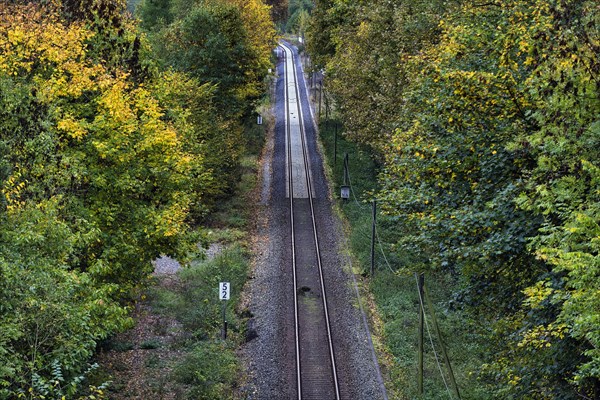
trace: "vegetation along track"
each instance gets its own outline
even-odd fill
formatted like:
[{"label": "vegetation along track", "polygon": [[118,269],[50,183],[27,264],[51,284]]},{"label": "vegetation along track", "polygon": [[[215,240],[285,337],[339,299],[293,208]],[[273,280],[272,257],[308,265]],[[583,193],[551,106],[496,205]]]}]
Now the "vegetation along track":
[{"label": "vegetation along track", "polygon": [[286,138],[287,194],[289,201],[289,215],[291,230],[291,246],[294,296],[296,357],[297,398],[301,400],[318,399],[340,399],[340,395],[327,301],[327,295],[323,277],[323,269],[313,201],[313,185],[311,179],[310,157],[308,152],[303,120],[303,110],[300,97],[294,52],[283,42],[280,46],[284,55]]}]

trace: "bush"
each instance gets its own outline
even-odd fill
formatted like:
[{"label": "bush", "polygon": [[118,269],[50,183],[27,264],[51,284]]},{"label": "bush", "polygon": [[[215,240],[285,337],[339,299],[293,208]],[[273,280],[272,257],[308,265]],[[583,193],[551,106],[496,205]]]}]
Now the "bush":
[{"label": "bush", "polygon": [[188,398],[201,400],[204,399],[228,399],[232,398],[231,387],[235,386],[236,379],[239,372],[239,367],[235,355],[227,346],[225,342],[201,342],[174,368],[173,377],[177,382],[193,386],[193,387],[188,393]]}]

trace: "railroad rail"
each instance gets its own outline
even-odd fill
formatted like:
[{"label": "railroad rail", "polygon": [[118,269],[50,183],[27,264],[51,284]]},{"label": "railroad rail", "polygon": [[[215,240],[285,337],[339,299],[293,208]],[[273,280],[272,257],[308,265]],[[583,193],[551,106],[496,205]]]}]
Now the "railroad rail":
[{"label": "railroad rail", "polygon": [[287,181],[286,194],[289,199],[289,214],[291,230],[291,244],[295,331],[295,345],[297,396],[298,400],[340,400],[340,391],[336,367],[334,347],[332,339],[327,300],[327,294],[323,276],[323,268],[313,201],[314,194],[313,189],[310,158],[304,126],[304,112],[298,76],[298,68],[294,51],[285,43],[281,41],[280,46],[284,56],[286,149]]}]

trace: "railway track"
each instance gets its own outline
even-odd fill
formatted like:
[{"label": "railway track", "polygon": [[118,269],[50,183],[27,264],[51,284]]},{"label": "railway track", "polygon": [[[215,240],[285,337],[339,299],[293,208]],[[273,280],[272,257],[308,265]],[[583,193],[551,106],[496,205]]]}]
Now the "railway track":
[{"label": "railway track", "polygon": [[304,111],[302,106],[295,54],[283,41],[279,46],[284,55],[286,150],[287,181],[286,194],[289,199],[289,215],[291,230],[291,245],[294,306],[297,400],[340,400],[340,391],[328,309],[326,288],[323,277],[323,268],[313,201],[314,193],[310,158],[304,126]]}]

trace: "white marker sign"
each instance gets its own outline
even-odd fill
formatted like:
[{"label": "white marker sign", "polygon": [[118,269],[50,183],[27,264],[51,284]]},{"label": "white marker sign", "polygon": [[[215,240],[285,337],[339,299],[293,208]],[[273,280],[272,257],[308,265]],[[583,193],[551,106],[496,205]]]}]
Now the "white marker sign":
[{"label": "white marker sign", "polygon": [[222,300],[229,300],[230,298],[230,283],[228,282],[220,282],[219,291],[219,299]]}]

